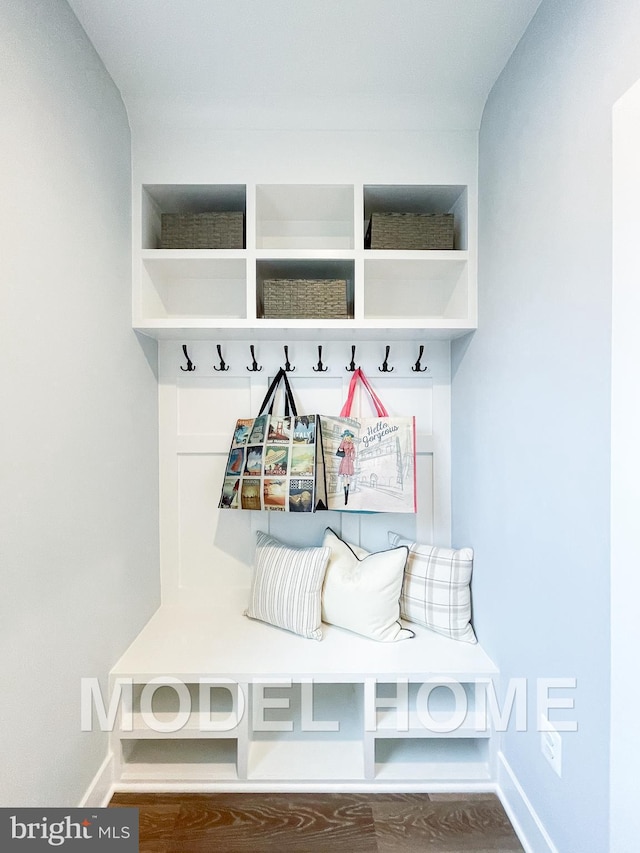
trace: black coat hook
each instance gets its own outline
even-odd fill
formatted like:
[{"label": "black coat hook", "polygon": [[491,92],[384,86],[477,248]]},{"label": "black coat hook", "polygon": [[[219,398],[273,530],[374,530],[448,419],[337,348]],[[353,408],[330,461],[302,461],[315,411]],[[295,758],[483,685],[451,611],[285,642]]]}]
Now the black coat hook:
[{"label": "black coat hook", "polygon": [[287,372],[291,372],[295,371],[296,368],[291,366],[289,362],[288,347],[286,344],[284,347],[285,358],[285,362],[284,369]]},{"label": "black coat hook", "polygon": [[220,343],[217,346],[217,350],[220,361],[220,366],[218,367],[214,366],[214,370],[219,371],[229,371],[229,366],[225,362],[222,356],[221,347]]},{"label": "black coat hook", "polygon": [[187,366],[185,367],[181,365],[180,369],[183,371],[190,372],[195,370],[196,368],[192,362],[188,354],[186,345],[182,345],[182,349],[185,357],[187,361]]},{"label": "black coat hook", "polygon": [[250,345],[250,350],[252,358],[252,362],[253,362],[251,367],[247,367],[246,369],[251,372],[257,372],[262,370],[262,366],[258,366],[255,356],[255,350],[254,345]]},{"label": "black coat hook", "polygon": [[355,356],[356,346],[352,344],[351,351],[352,353],[350,365],[345,368],[348,372],[353,372],[357,369],[355,363]]},{"label": "black coat hook", "polygon": [[390,350],[390,346],[386,346],[385,358],[382,366],[378,368],[380,372],[391,372],[395,369],[393,367],[389,368],[388,363],[388,359]]},{"label": "black coat hook", "polygon": [[424,346],[420,345],[418,358],[414,366],[412,367],[412,371],[417,372],[424,372],[428,370],[428,368],[426,365],[423,369],[421,366],[421,361],[423,354],[424,350]]},{"label": "black coat hook", "polygon": [[325,372],[329,369],[323,365],[322,360],[322,346],[318,344],[318,352],[319,358],[317,366],[312,368],[315,372]]}]

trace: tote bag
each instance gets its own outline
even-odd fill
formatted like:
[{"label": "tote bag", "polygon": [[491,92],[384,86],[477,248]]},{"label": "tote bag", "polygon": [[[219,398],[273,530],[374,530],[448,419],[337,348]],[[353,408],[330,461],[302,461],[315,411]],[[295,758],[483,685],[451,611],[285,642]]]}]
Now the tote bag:
[{"label": "tote bag", "polygon": [[[416,478],[415,420],[413,416],[402,417],[390,416],[360,368],[352,376],[347,399],[338,417],[321,416],[322,447],[328,509],[355,512],[416,512]],[[361,383],[371,398],[378,417],[355,418],[350,415],[357,384]]]},{"label": "tote bag", "polygon": [[[268,389],[259,412],[255,418],[241,419],[236,422],[226,464],[219,509],[264,510],[287,512],[310,512],[326,508],[326,500],[321,453],[319,449],[318,414],[298,415],[291,387],[285,370],[281,368]],[[284,392],[285,408],[284,416],[272,413],[278,389],[281,385]]]}]

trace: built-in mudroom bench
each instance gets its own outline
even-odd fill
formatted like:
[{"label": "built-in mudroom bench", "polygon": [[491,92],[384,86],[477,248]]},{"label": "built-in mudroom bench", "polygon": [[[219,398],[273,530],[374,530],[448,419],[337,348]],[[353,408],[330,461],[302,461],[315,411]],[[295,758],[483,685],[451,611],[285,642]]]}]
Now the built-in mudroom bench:
[{"label": "built-in mudroom bench", "polygon": [[[262,532],[293,548],[318,547],[328,527],[348,545],[375,554],[388,550],[394,534],[419,544],[462,548],[473,544],[451,542],[451,339],[476,328],[476,160],[444,163],[445,180],[420,183],[341,183],[170,184],[144,180],[134,185],[134,329],[158,340],[161,569],[162,605],[111,671],[111,689],[121,700],[112,740],[115,788],[162,789],[343,789],[448,790],[493,787],[496,740],[486,712],[488,690],[496,690],[497,669],[479,643],[461,641],[404,621],[415,637],[385,643],[332,624],[323,624],[320,642],[245,616],[255,570],[256,538]],[[255,417],[273,376],[284,366],[294,388],[299,412],[339,415],[355,368],[361,367],[391,415],[415,417],[415,452],[410,472],[416,483],[417,512],[302,512],[242,511],[226,508],[221,496],[236,419]],[[394,249],[395,231],[407,218],[419,230]],[[358,391],[353,410],[358,416],[373,412],[369,397]],[[435,224],[436,236],[422,235]]]},{"label": "built-in mudroom bench", "polygon": [[480,646],[458,642],[414,625],[416,637],[395,643],[379,643],[331,625],[323,626],[323,641],[310,640],[241,615],[250,591],[238,590],[236,595],[210,605],[201,602],[162,606],[112,671],[112,683],[133,681],[132,730],[114,730],[115,781],[118,787],[209,790],[222,789],[346,789],[452,790],[489,786],[493,777],[494,750],[490,722],[485,713],[485,687],[497,677],[497,669]]}]

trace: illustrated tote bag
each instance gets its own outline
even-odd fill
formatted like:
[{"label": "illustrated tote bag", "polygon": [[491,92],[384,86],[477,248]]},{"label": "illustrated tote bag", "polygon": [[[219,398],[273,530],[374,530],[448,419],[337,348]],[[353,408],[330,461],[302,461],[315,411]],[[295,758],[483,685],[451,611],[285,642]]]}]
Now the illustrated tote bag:
[{"label": "illustrated tote bag", "polygon": [[[415,417],[391,417],[359,368],[353,373],[347,399],[338,417],[321,416],[321,431],[328,509],[358,512],[416,512],[416,479]],[[371,397],[377,417],[357,418],[350,415],[356,388],[360,382]]]},{"label": "illustrated tote bag", "polygon": [[[326,508],[326,492],[319,448],[318,415],[298,415],[291,387],[285,370],[281,369],[271,383],[257,417],[237,420],[226,465],[219,508],[250,510],[267,510],[285,512],[310,512]],[[279,386],[284,390],[285,410],[284,416],[272,413]]]}]

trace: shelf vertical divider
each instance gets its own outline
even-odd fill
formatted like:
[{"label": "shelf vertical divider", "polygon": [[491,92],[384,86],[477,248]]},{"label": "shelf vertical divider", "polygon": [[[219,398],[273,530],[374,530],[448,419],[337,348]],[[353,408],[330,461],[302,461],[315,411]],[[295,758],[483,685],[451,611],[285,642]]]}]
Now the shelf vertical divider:
[{"label": "shelf vertical divider", "polygon": [[246,261],[246,320],[255,321],[257,316],[256,251],[257,219],[256,185],[252,183],[246,185],[245,239]]},{"label": "shelf vertical divider", "polygon": [[353,186],[354,192],[354,254],[355,258],[354,267],[354,320],[363,321],[365,313],[364,246],[364,186],[361,182]]},{"label": "shelf vertical divider", "polygon": [[239,718],[236,733],[237,765],[237,773],[239,781],[246,781],[248,776],[249,724],[248,726],[249,708],[249,687],[248,683],[238,683],[237,687],[238,693],[238,703],[240,699],[240,693],[245,697],[242,705],[243,713]]}]

